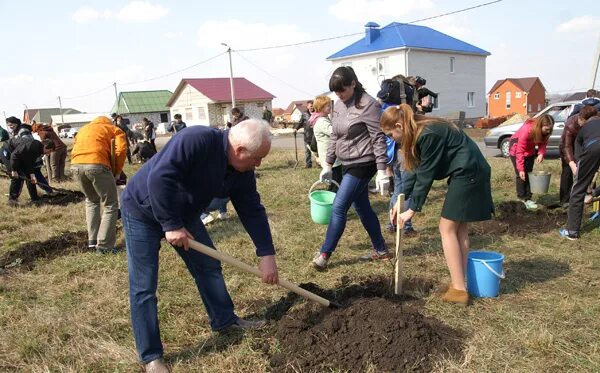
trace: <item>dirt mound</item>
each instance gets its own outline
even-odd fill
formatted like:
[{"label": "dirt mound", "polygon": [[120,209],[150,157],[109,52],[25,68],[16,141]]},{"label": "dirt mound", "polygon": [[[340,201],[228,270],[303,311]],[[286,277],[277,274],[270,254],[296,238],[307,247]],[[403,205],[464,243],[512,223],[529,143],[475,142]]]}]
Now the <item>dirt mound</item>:
[{"label": "dirt mound", "polygon": [[546,233],[558,229],[566,223],[567,215],[565,210],[561,209],[555,209],[553,210],[541,208],[537,210],[527,210],[522,202],[516,201],[507,201],[496,206],[496,218],[493,220],[475,223],[471,225],[472,231],[478,234],[488,235],[509,234],[523,237],[532,234]]},{"label": "dirt mound", "polygon": [[[271,327],[269,334],[275,336],[278,341],[277,348],[273,348],[267,343],[261,348],[269,356],[271,366],[275,372],[318,372],[334,370],[357,372],[366,371],[368,367],[374,367],[376,371],[389,372],[406,371],[423,372],[431,370],[435,361],[443,357],[456,358],[461,355],[464,333],[451,328],[436,319],[424,316],[421,312],[422,302],[412,297],[394,297],[390,294],[388,280],[375,280],[345,287],[329,297],[347,306],[340,309],[324,309],[314,304],[307,304],[285,315]],[[431,291],[431,282],[419,290]],[[310,290],[316,290],[314,285],[309,284]]]},{"label": "dirt mound", "polygon": [[45,241],[38,241],[28,242],[20,246],[16,249],[7,253],[0,258],[0,273],[8,269],[15,268],[21,268],[29,270],[34,269],[36,259],[52,259],[61,256],[82,252],[89,251],[87,244],[87,232],[83,231],[77,232],[64,232]]},{"label": "dirt mound", "polygon": [[45,194],[39,197],[42,204],[53,205],[59,205],[64,206],[73,203],[77,203],[85,200],[85,195],[81,192],[77,191],[73,191],[68,193],[59,192],[56,196],[50,196]]}]

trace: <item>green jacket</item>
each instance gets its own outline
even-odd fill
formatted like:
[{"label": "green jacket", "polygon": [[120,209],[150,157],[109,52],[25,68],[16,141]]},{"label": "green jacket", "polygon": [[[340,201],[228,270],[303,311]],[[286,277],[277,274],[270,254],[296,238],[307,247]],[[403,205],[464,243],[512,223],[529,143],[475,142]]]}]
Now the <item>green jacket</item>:
[{"label": "green jacket", "polygon": [[485,169],[489,171],[490,167],[475,142],[461,130],[456,130],[442,123],[433,123],[423,129],[417,140],[417,151],[420,156],[420,163],[414,171],[408,173],[404,186],[405,199],[412,198],[408,207],[414,211],[421,211],[434,180],[441,180],[447,178],[468,178],[477,176],[480,171]]}]

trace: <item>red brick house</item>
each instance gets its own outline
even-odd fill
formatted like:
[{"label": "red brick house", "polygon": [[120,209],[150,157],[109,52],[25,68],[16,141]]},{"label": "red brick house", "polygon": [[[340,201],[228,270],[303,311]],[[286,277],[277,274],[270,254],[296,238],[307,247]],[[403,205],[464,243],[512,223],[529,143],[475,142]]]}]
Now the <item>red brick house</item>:
[{"label": "red brick house", "polygon": [[538,77],[530,77],[526,78],[509,78],[497,81],[488,93],[488,117],[496,117],[518,113],[524,115],[532,115],[542,110],[546,105],[546,92],[545,88]]}]

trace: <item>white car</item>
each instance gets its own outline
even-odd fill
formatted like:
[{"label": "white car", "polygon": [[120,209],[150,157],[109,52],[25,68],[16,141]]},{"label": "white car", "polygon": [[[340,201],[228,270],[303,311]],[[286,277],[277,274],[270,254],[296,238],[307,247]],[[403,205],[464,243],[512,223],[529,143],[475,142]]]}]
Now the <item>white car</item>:
[{"label": "white car", "polygon": [[67,137],[70,138],[74,138],[77,134],[79,129],[77,128],[70,128],[67,133]]}]

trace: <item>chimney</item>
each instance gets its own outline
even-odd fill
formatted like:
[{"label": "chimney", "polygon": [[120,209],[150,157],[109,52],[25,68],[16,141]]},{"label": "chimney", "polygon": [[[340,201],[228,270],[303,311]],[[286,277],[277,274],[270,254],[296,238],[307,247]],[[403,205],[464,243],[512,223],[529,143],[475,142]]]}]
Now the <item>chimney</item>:
[{"label": "chimney", "polygon": [[379,37],[380,33],[380,29],[378,28],[381,26],[374,22],[369,22],[364,26],[365,28],[365,43],[366,45],[370,45]]}]

